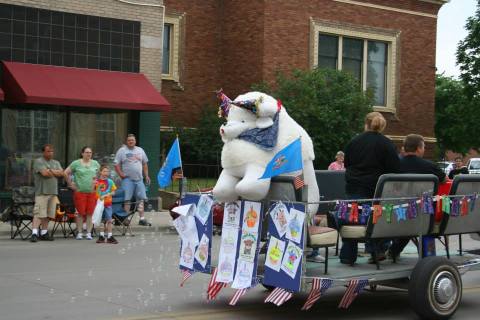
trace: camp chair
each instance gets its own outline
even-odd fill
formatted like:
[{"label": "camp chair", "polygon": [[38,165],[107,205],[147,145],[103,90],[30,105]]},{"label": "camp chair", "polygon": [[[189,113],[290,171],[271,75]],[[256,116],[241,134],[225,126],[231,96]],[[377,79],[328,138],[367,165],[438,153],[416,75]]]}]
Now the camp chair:
[{"label": "camp chair", "polygon": [[11,239],[15,239],[19,235],[23,241],[30,237],[32,230],[31,225],[33,218],[33,212],[35,197],[35,192],[33,187],[29,186],[23,186],[21,187],[17,187],[12,189],[12,204],[10,208],[10,219],[9,219],[11,227]]},{"label": "camp chair", "polygon": [[[413,239],[427,235],[431,232],[434,220],[434,216],[418,212],[416,218],[409,219],[398,221],[393,213],[389,224],[383,214],[374,225],[372,215],[371,214],[366,225],[346,225],[342,226],[340,232],[342,239],[355,240],[359,242],[365,242],[370,240],[374,247],[373,258],[378,270],[379,264],[375,252],[375,246],[381,241],[395,239]],[[423,194],[435,195],[437,192],[438,182],[438,178],[431,174],[383,174],[378,180],[374,197],[375,199],[388,198],[421,198]],[[394,205],[407,203],[409,200],[396,200],[382,201],[380,200],[374,204],[390,204]],[[419,241],[420,246],[422,241]]]},{"label": "camp chair", "polygon": [[70,189],[65,187],[61,187],[58,194],[59,201],[52,231],[53,236],[59,228],[62,233],[65,239],[70,235],[75,236],[77,228],[76,225],[73,228],[73,224],[75,224],[75,208],[73,198],[73,191]]},{"label": "camp chair", "polygon": [[[307,202],[307,188],[303,188],[296,190],[294,186],[294,177],[288,176],[278,176],[273,178],[269,192],[266,198],[267,201],[274,200],[280,200],[285,202],[292,201],[300,201]],[[336,245],[337,243],[338,231],[332,228],[312,226],[309,220],[307,230],[307,238],[306,245],[314,249],[325,248],[325,258],[324,273],[328,274],[328,248]],[[264,224],[262,235],[266,232],[267,224]]]},{"label": "camp chair", "polygon": [[112,215],[114,228],[119,231],[122,235],[126,235],[128,232],[131,236],[135,236],[134,235],[131,228],[133,218],[136,212],[137,206],[136,202],[131,202],[130,211],[126,212],[124,208],[124,189],[117,189],[113,197],[112,202],[112,209],[113,213]]},{"label": "camp chair", "polygon": [[[459,252],[462,256],[462,234],[475,233],[480,233],[480,199],[477,198],[473,211],[469,211],[468,215],[464,216],[455,216],[444,214],[440,227],[440,234],[445,236],[454,235],[459,235]],[[455,176],[452,185],[450,192],[450,195],[472,195],[480,192],[480,174],[470,174],[468,175],[459,175]]]}]

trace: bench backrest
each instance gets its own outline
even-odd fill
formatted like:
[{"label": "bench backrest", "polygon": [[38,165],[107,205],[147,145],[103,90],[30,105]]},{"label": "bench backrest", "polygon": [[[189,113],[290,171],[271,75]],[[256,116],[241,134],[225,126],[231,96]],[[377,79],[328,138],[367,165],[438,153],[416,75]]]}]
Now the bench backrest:
[{"label": "bench backrest", "polygon": [[[446,235],[456,234],[473,233],[480,232],[480,199],[477,198],[474,209],[473,211],[469,211],[468,215],[464,216],[460,216],[444,215],[439,232]],[[454,178],[450,192],[450,195],[472,195],[475,193],[480,193],[480,175],[476,174],[471,174],[467,175],[458,175]]]},{"label": "bench backrest", "polygon": [[[425,192],[432,196],[437,193],[438,183],[438,178],[430,174],[384,174],[379,179],[376,187],[375,198],[417,197],[419,200]],[[412,237],[420,235],[428,235],[433,225],[433,215],[425,214],[418,210],[416,218],[398,221],[396,216],[393,211],[390,224],[386,220],[385,215],[381,215],[376,224],[373,224],[373,219],[370,217],[367,228],[367,237],[374,238]],[[380,201],[381,205],[390,204],[396,205],[408,203],[408,200],[396,200],[394,201]]]},{"label": "bench backrest", "polygon": [[[320,196],[320,201],[327,201],[331,200],[346,199],[345,190],[345,171],[319,170],[315,170],[316,179],[319,190]],[[319,214],[325,214],[335,209],[335,203],[320,203],[317,212]]]}]

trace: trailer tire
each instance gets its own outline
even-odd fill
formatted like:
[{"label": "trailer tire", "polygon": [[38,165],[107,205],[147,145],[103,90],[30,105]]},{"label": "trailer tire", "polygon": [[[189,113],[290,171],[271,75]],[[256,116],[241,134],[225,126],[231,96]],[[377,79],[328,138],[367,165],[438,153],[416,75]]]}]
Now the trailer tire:
[{"label": "trailer tire", "polygon": [[443,257],[427,257],[418,261],[410,277],[408,293],[411,306],[418,315],[423,319],[449,319],[456,311],[460,303],[462,296],[462,280],[457,268],[451,261]]}]

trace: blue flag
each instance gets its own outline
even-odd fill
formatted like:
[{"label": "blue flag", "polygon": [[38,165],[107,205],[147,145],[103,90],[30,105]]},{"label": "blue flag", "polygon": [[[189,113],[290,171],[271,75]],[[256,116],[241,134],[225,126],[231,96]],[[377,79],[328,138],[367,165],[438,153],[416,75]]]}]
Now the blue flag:
[{"label": "blue flag", "polygon": [[278,152],[273,158],[267,165],[265,171],[260,179],[270,178],[278,175],[295,171],[302,170],[303,166],[301,146],[301,142],[300,138],[299,138]]},{"label": "blue flag", "polygon": [[178,136],[169,151],[164,163],[157,176],[158,181],[160,188],[164,188],[170,185],[172,181],[172,171],[178,168],[181,168],[182,164]]}]

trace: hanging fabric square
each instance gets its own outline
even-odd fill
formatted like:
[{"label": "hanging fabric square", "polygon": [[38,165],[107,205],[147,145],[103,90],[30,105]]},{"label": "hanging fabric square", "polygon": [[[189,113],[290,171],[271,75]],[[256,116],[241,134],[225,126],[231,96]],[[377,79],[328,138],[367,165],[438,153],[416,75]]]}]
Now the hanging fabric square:
[{"label": "hanging fabric square", "polygon": [[468,199],[467,197],[463,197],[461,201],[461,215],[464,216],[468,215],[469,208]]},{"label": "hanging fabric square", "polygon": [[358,217],[358,204],[355,202],[354,201],[351,205],[351,208],[349,218],[349,222],[357,224],[359,220]]},{"label": "hanging fabric square", "polygon": [[382,215],[382,206],[378,204],[375,204],[373,207],[373,224],[375,224],[379,221],[378,220]]},{"label": "hanging fabric square", "polygon": [[446,214],[450,215],[451,207],[451,199],[447,196],[443,196],[442,199],[442,211]]},{"label": "hanging fabric square", "polygon": [[362,209],[360,217],[360,224],[364,225],[366,224],[371,213],[371,206],[367,204],[363,204],[362,207]]},{"label": "hanging fabric square", "polygon": [[409,219],[415,219],[417,216],[417,205],[415,200],[412,200],[408,202],[407,217]]},{"label": "hanging fabric square", "polygon": [[393,205],[391,204],[386,204],[384,208],[384,212],[383,214],[387,223],[391,223],[392,212],[393,210]]},{"label": "hanging fabric square", "polygon": [[406,208],[404,207],[398,206],[400,207],[395,208],[395,213],[397,217],[397,221],[399,222],[403,220],[405,221],[406,219]]},{"label": "hanging fabric square", "polygon": [[476,201],[478,197],[478,195],[476,192],[474,195],[470,196],[470,211],[473,211],[475,208]]},{"label": "hanging fabric square", "polygon": [[453,198],[451,201],[451,215],[457,217],[459,216],[460,212],[460,199],[456,198]]}]

